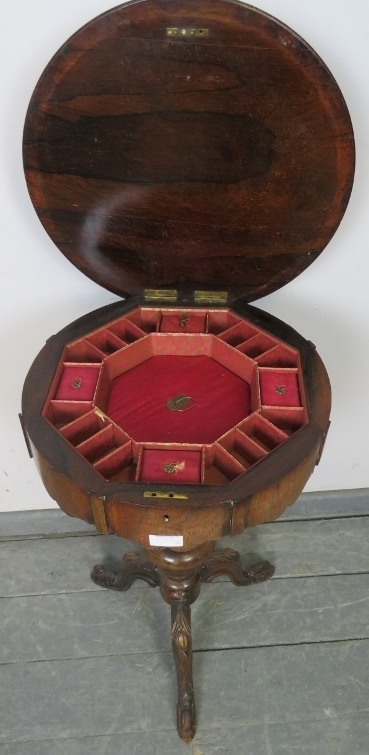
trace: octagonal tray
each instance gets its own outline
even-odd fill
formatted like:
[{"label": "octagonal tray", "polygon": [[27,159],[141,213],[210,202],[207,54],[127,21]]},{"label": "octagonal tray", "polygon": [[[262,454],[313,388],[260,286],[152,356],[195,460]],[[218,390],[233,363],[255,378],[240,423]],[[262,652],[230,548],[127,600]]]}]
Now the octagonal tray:
[{"label": "octagonal tray", "polygon": [[43,416],[94,471],[110,482],[131,482],[218,485],[228,484],[265,459],[272,452],[307,424],[308,416],[299,351],[254,323],[228,309],[186,309],[140,306],[67,344],[62,353],[42,412]]}]

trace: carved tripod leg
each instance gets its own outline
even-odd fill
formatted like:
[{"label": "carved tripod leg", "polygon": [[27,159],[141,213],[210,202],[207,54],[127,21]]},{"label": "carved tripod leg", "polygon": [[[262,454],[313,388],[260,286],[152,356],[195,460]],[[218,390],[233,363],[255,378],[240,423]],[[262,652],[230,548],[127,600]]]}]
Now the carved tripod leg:
[{"label": "carved tripod leg", "polygon": [[273,565],[267,561],[263,561],[256,564],[244,571],[242,566],[240,554],[232,549],[229,548],[215,551],[212,555],[203,565],[201,571],[201,582],[209,582],[217,576],[226,575],[236,586],[245,586],[265,581],[269,579],[273,576],[275,570]]},{"label": "carved tripod leg", "polygon": [[138,553],[132,552],[124,555],[121,562],[120,570],[118,573],[107,569],[101,565],[96,565],[91,572],[91,579],[98,585],[105,588],[120,591],[124,591],[128,590],[136,579],[141,579],[147,582],[151,587],[155,587],[159,585],[159,579],[157,569],[149,560]]},{"label": "carved tripod leg", "polygon": [[196,729],[196,718],[192,670],[192,647],[191,624],[191,610],[189,602],[184,599],[175,599],[171,603],[172,643],[173,654],[176,668],[178,689],[177,722],[178,731],[179,735],[184,742],[188,743],[193,739]]}]

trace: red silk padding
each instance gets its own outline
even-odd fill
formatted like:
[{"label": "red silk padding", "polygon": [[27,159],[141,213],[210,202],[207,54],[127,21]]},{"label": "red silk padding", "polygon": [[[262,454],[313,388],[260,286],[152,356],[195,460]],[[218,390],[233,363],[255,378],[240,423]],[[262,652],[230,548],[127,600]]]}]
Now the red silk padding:
[{"label": "red silk padding", "polygon": [[[61,378],[54,398],[60,400],[89,401],[93,399],[94,394],[100,369],[100,365],[66,365],[63,370]],[[79,388],[73,386],[74,381],[79,378],[83,381]]]},{"label": "red silk padding", "polygon": [[[262,405],[275,406],[285,406],[296,407],[301,406],[301,402],[297,374],[292,372],[273,370],[260,370],[260,379],[261,401]],[[284,393],[277,390],[284,388]]]},{"label": "red silk padding", "polygon": [[[137,442],[153,442],[194,443],[205,444],[213,442],[249,415],[251,411],[250,385],[208,356],[177,356],[171,355],[153,357],[113,380],[106,412],[109,417]],[[173,411],[167,408],[167,402],[181,394],[193,398],[197,404],[186,412]]]},{"label": "red silk padding", "polygon": [[[175,484],[182,483],[201,483],[201,451],[181,451],[146,449],[143,452],[139,481],[146,482]],[[177,466],[174,472],[166,472],[164,467],[169,464],[173,464]]]},{"label": "red silk padding", "polygon": [[171,333],[205,333],[206,325],[206,314],[182,313],[180,312],[173,314],[163,314],[161,319],[160,332]]}]

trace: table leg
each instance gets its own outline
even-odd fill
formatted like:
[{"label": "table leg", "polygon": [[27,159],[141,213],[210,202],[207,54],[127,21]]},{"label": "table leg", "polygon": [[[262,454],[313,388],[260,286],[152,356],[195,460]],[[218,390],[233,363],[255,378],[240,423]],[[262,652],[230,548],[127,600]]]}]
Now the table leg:
[{"label": "table leg", "polygon": [[243,571],[240,554],[232,549],[228,548],[214,552],[214,543],[210,542],[188,552],[160,548],[147,550],[147,558],[137,553],[128,553],[123,557],[119,573],[111,571],[102,566],[95,566],[91,575],[94,582],[102,587],[110,589],[124,591],[129,589],[135,579],[143,579],[152,587],[159,585],[162,596],[171,607],[172,649],[176,668],[178,692],[177,717],[178,734],[185,743],[189,743],[195,735],[196,723],[192,668],[191,604],[197,599],[200,591],[201,583],[210,581],[218,576],[225,575],[236,585],[249,585],[270,579],[274,573],[274,566],[267,561],[260,562]]},{"label": "table leg", "polygon": [[91,579],[98,585],[105,588],[120,591],[127,591],[136,579],[140,579],[146,581],[151,587],[155,587],[159,585],[159,578],[157,569],[151,561],[140,554],[135,552],[131,552],[124,555],[121,562],[120,569],[118,572],[108,570],[103,565],[95,565],[91,573]]},{"label": "table leg", "polygon": [[189,602],[185,598],[171,601],[172,644],[173,654],[176,668],[178,692],[177,715],[177,725],[179,736],[185,743],[189,743],[193,739],[196,729],[196,720],[192,668],[192,646],[191,623],[191,610]]},{"label": "table leg", "polygon": [[242,565],[240,553],[230,548],[216,550],[212,555],[201,567],[201,582],[209,582],[219,576],[227,576],[236,586],[246,586],[262,582],[269,579],[273,576],[275,569],[273,565],[267,561],[261,561],[250,567],[244,571]]}]

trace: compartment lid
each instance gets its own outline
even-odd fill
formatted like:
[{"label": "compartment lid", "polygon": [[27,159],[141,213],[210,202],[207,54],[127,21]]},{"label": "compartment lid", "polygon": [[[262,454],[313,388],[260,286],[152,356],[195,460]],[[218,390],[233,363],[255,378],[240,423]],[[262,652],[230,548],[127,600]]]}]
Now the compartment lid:
[{"label": "compartment lid", "polygon": [[138,295],[149,289],[228,291],[229,299],[255,300],[283,286],[310,265],[331,239],[345,211],[352,185],[354,166],[353,132],[347,108],[335,80],[315,52],[289,28],[259,10],[231,0],[143,0],[116,7],[83,27],[60,49],[39,79],[27,113],[24,135],[24,162],[29,193],[41,221],[53,241],[75,266],[104,287],[120,295]]}]

